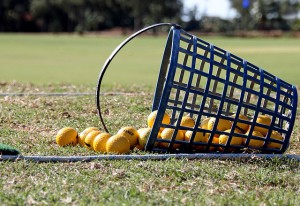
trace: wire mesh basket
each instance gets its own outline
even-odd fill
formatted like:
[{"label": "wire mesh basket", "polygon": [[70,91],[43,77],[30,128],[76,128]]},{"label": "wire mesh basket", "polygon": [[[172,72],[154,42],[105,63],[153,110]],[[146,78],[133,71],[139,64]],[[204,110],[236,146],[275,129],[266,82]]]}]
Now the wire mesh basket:
[{"label": "wire mesh basket", "polygon": [[[107,130],[102,117],[100,105],[100,91],[102,78],[110,62],[122,47],[135,37],[141,33],[158,26],[171,26],[167,40],[158,78],[152,107],[152,111],[158,110],[150,136],[146,145],[146,150],[162,152],[218,152],[222,153],[233,152],[255,151],[261,153],[284,153],[288,147],[295,120],[297,105],[297,92],[296,87],[282,80],[259,67],[245,60],[184,31],[179,25],[164,23],[150,26],[132,35],[119,45],[105,63],[98,80],[96,101],[99,116],[103,126]],[[185,125],[183,120],[188,118],[193,121],[193,125]],[[168,122],[163,121],[166,114],[171,118]],[[162,136],[168,129],[168,139]]]}]

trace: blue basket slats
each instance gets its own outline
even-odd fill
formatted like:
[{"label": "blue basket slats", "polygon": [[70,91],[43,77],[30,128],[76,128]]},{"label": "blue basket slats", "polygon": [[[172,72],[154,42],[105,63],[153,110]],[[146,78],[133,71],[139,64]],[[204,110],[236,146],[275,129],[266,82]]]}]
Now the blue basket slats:
[{"label": "blue basket slats", "polygon": [[[237,151],[242,152],[249,148],[264,153],[283,153],[287,149],[294,124],[297,106],[297,91],[295,87],[249,62],[245,60],[184,31],[177,27],[172,27],[169,33],[162,61],[153,102],[152,110],[159,110],[149,139],[146,146],[147,150],[167,152],[195,152],[193,148],[197,146],[203,146],[202,152],[210,152],[217,148],[222,152]],[[228,132],[217,130],[217,125],[221,118],[232,122],[232,128],[237,128],[237,123],[244,123],[249,125],[248,136],[244,133],[239,133],[232,129]],[[170,128],[174,129],[172,140],[164,140],[157,138],[160,128]],[[192,136],[189,141],[179,141],[175,140],[178,130],[193,130]],[[215,118],[215,123],[211,131],[199,127],[202,121],[209,117]],[[192,129],[180,125],[181,119],[187,115],[195,119],[195,125]],[[197,132],[204,132],[209,135],[208,142],[197,142],[193,140]],[[266,128],[268,132],[264,138],[252,135],[256,126]],[[268,115],[271,119],[271,125],[258,124],[256,121],[260,115]],[[222,134],[229,135],[226,144],[220,144],[214,141],[214,137]],[[252,139],[263,141],[263,146],[258,148],[248,145]],[[230,143],[235,136],[243,139],[244,144],[235,146]],[[284,141],[271,138],[272,130],[282,134]],[[163,115],[167,112],[171,118],[171,124],[162,124]],[[154,146],[156,142],[169,142],[169,148]],[[282,144],[281,148],[268,148],[270,142]],[[181,144],[180,148],[174,151],[172,148],[174,144]],[[240,119],[239,114],[245,115],[249,120]]]}]

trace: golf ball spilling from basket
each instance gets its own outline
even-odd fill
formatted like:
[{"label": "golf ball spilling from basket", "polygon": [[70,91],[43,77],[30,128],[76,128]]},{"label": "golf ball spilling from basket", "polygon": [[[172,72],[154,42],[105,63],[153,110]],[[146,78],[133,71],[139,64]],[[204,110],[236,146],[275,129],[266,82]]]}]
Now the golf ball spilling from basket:
[{"label": "golf ball spilling from basket", "polygon": [[[97,92],[97,103],[99,115],[105,129],[106,127],[103,121],[99,104],[101,80],[110,62],[120,49],[132,39],[141,33],[158,26],[172,26],[169,32],[158,78],[152,107],[152,111],[157,111],[150,135],[145,148],[150,151],[169,152],[197,152],[194,148],[202,148],[202,152],[218,151],[223,153],[248,149],[263,153],[284,153],[288,147],[295,120],[297,105],[297,92],[296,87],[284,81],[261,68],[227,51],[186,32],[177,25],[165,24],[157,24],[144,29],[132,35],[117,48],[105,64],[99,78]],[[195,123],[192,128],[179,124],[186,115],[194,119]],[[165,138],[157,138],[161,128],[172,130],[172,136]],[[189,137],[184,139],[178,139],[178,133],[189,130]],[[207,141],[199,141],[197,135],[204,132]],[[163,120],[165,114],[170,115],[170,122],[166,124]],[[160,148],[159,145],[167,145]]]}]

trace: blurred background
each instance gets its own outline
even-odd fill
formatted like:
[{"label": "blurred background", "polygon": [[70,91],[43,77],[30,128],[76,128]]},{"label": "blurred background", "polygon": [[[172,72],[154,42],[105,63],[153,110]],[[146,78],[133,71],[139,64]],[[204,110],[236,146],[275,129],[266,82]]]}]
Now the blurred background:
[{"label": "blurred background", "polygon": [[[124,39],[135,31],[152,24],[162,22],[171,22],[179,24],[188,32],[234,54],[291,83],[299,85],[300,68],[299,70],[300,38],[300,0],[153,0],[149,1],[143,0],[0,0],[0,90],[2,82],[15,82],[39,84],[64,83],[94,86],[103,65],[111,53]],[[105,77],[105,85],[112,88],[116,84],[129,85],[133,84],[155,86],[169,28],[160,26],[159,29],[150,31],[136,38],[123,48],[110,65]]]},{"label": "blurred background", "polygon": [[134,30],[137,30],[147,25],[160,22],[175,22],[183,26],[184,30],[191,30],[205,32],[217,32],[226,35],[246,35],[244,31],[276,31],[271,35],[279,35],[283,32],[292,32],[297,33],[300,29],[300,0],[162,0],[153,0],[149,1],[133,0],[0,0],[0,32],[76,32],[80,33],[116,29],[123,33]]}]

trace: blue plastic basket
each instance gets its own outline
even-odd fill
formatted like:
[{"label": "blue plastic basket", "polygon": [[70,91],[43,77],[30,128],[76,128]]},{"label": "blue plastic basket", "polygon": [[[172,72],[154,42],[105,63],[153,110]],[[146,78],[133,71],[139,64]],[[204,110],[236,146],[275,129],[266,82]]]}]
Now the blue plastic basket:
[{"label": "blue plastic basket", "polygon": [[[136,33],[123,42],[112,54],[105,64],[99,77],[97,92],[97,106],[102,124],[107,131],[101,115],[100,100],[100,87],[103,76],[111,60],[123,46],[136,36],[143,32],[158,26],[171,26],[167,40],[159,74],[153,103],[152,110],[158,110],[151,134],[146,145],[146,150],[162,152],[227,152],[234,151],[241,152],[250,150],[262,153],[284,153],[288,147],[295,120],[297,105],[297,92],[296,87],[288,83],[247,61],[182,30],[180,26],[172,24],[158,24],[146,28]],[[232,129],[236,127],[238,122],[251,125],[247,134],[237,132],[233,129],[229,132],[216,130],[219,119],[232,121]],[[160,128],[173,128],[173,135],[170,140],[158,138]],[[203,119],[215,117],[215,124],[211,130],[204,129],[199,127]],[[176,135],[181,130],[189,130],[193,132],[189,141],[181,140],[176,140]],[[187,115],[195,119],[195,127],[189,128],[180,125],[182,118]],[[197,132],[203,132],[208,135],[208,142],[197,142],[193,140]],[[259,124],[256,120],[260,115],[267,115],[272,118],[270,125]],[[253,132],[256,126],[266,128],[268,132],[265,137],[255,136]],[[226,144],[214,143],[214,137],[224,134],[229,135]],[[231,145],[233,137],[242,138],[244,143],[240,145]],[[171,120],[170,124],[162,124],[164,113],[169,113]],[[280,133],[285,139],[281,140],[270,137],[273,131]],[[249,145],[251,140],[259,140],[264,143],[259,147]],[[268,146],[271,142],[280,144],[281,148],[269,148]],[[239,113],[247,116],[249,120],[238,119]],[[169,143],[167,147],[160,147],[161,142]],[[196,146],[202,146],[201,151],[195,150]],[[174,144],[181,146],[173,149]]]}]

